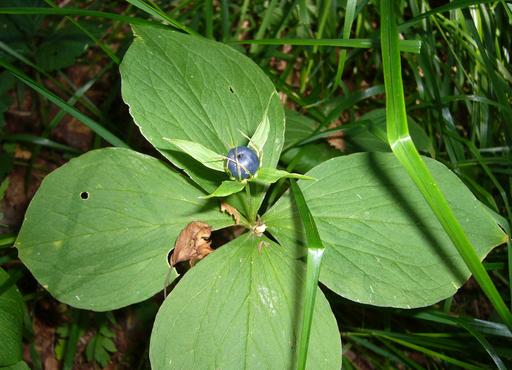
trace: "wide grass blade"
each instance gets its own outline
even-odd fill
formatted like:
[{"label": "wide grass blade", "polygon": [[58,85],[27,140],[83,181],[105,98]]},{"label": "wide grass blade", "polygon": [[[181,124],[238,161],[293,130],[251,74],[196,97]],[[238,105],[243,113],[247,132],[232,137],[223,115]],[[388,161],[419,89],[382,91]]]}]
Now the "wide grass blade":
[{"label": "wide grass blade", "polygon": [[384,75],[385,80],[387,117],[387,130],[388,140],[393,152],[416,184],[441,224],[454,244],[462,258],[477,281],[506,325],[512,328],[512,314],[508,309],[477,255],[475,250],[452,211],[448,203],[419,154],[409,134],[407,121],[401,72],[400,53],[398,45],[398,33],[393,8],[394,2],[381,1],[381,44]]},{"label": "wide grass blade", "polygon": [[21,81],[52,102],[64,111],[72,116],[84,124],[109,143],[114,146],[128,148],[127,144],[98,123],[77,110],[40,84],[33,80],[11,64],[5,61],[0,59],[0,65]]},{"label": "wide grass blade", "polygon": [[297,368],[300,370],[305,369],[306,364],[310,333],[317,290],[321,264],[324,248],[317,229],[314,219],[310,212],[302,192],[297,184],[295,180],[291,180],[291,189],[293,193],[296,205],[305,230],[307,254],[306,281],[304,295],[304,308],[298,347],[298,357]]}]

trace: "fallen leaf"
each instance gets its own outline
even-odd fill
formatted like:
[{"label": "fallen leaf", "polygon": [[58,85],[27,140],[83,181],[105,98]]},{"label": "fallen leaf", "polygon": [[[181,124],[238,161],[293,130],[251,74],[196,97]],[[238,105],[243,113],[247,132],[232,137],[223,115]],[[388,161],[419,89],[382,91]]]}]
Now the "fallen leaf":
[{"label": "fallen leaf", "polygon": [[236,225],[240,224],[240,214],[237,209],[230,205],[224,202],[221,202],[220,208],[221,212],[224,212],[228,214],[233,217],[234,220]]},{"label": "fallen leaf", "polygon": [[178,262],[189,261],[191,267],[214,250],[210,246],[211,243],[210,238],[212,230],[208,224],[199,221],[195,221],[190,223],[182,230],[178,236],[174,246],[174,251],[171,257],[170,262],[171,267],[174,267]]}]

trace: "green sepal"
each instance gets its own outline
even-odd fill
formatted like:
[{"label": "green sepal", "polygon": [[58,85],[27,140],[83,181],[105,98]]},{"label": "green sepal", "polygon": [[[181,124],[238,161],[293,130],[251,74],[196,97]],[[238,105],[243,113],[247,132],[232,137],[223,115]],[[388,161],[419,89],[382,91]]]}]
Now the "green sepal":
[{"label": "green sepal", "polygon": [[249,147],[255,150],[261,162],[262,151],[263,153],[263,148],[267,140],[270,130],[270,123],[268,115],[268,111],[271,99],[277,94],[274,90],[269,98],[266,109],[265,109],[262,120],[259,124],[249,142]]},{"label": "green sepal", "polygon": [[229,195],[237,193],[244,189],[246,182],[234,181],[223,181],[221,184],[215,191],[210,194],[206,196],[202,196],[199,198],[208,199],[206,198],[218,197],[222,197],[229,196]]},{"label": "green sepal", "polygon": [[312,177],[296,173],[290,173],[286,171],[268,167],[263,167],[265,168],[260,168],[256,174],[251,180],[257,182],[265,184],[271,184],[277,181],[282,178],[290,178],[308,180],[316,180]]},{"label": "green sepal", "polygon": [[224,164],[225,160],[224,156],[213,151],[198,143],[186,140],[166,138],[164,136],[163,140],[167,141],[174,145],[181,151],[189,155],[207,167],[220,172],[225,172]]}]

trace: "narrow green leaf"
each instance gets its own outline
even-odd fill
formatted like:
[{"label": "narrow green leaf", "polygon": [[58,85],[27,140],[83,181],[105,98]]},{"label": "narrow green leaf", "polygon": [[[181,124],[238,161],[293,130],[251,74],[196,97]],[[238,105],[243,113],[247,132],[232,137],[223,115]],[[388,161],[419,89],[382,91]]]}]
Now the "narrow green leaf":
[{"label": "narrow green leaf", "polygon": [[[198,199],[204,193],[182,176],[160,161],[127,149],[109,148],[89,152],[72,160],[46,177],[30,204],[15,245],[19,252],[19,257],[43,287],[59,300],[76,307],[100,311],[111,310],[147,299],[162,289],[169,270],[167,256],[180,232],[188,223],[199,220],[207,223],[215,229],[233,225],[233,220],[228,216],[219,212],[217,202]],[[173,270],[172,279],[177,275]]]},{"label": "narrow green leaf", "polygon": [[81,153],[81,151],[69,146],[55,142],[55,141],[48,139],[44,137],[27,134],[14,134],[10,135],[6,135],[2,138],[6,141],[23,142],[44,146],[53,149],[74,153]]},{"label": "narrow green leaf", "polygon": [[508,329],[506,325],[500,323],[489,321],[466,317],[454,316],[439,311],[429,310],[430,311],[413,312],[403,311],[403,314],[411,315],[412,317],[437,323],[455,326],[462,322],[468,325],[470,325],[484,335],[488,335],[502,337],[509,339],[512,339],[512,333],[510,329]]},{"label": "narrow green leaf", "polygon": [[316,180],[312,177],[296,173],[290,173],[286,171],[268,167],[264,167],[259,169],[256,175],[252,181],[259,182],[265,184],[271,184],[277,181],[282,178],[288,178],[310,180]]},{"label": "narrow green leaf", "polygon": [[324,252],[324,248],[321,240],[313,217],[309,209],[302,193],[296,182],[292,179],[291,184],[291,188],[299,214],[301,220],[305,230],[307,243],[307,252],[306,283],[304,297],[304,307],[303,316],[301,322],[301,330],[298,343],[298,369],[302,370],[306,367],[310,337],[310,333],[316,296],[317,291],[322,259]]},{"label": "narrow green leaf", "polygon": [[[366,39],[321,39],[285,38],[283,39],[268,39],[242,40],[230,41],[230,43],[240,44],[263,45],[282,45],[315,46],[322,46],[348,48],[361,48],[365,49],[379,46],[378,40]],[[421,41],[417,40],[400,40],[400,50],[404,52],[415,53],[419,53],[421,48]]]},{"label": "narrow green leaf", "polygon": [[228,196],[232,194],[237,193],[244,189],[245,185],[247,185],[242,182],[238,181],[223,181],[219,187],[212,193],[207,196],[203,196],[200,198],[208,199],[206,198],[217,197],[223,197]]},{"label": "narrow green leaf", "polygon": [[450,205],[429,170],[420,156],[410,136],[408,128],[401,71],[400,54],[398,46],[398,32],[392,2],[382,1],[381,6],[381,45],[386,94],[387,127],[388,139],[393,152],[423,195],[430,207],[457,249],[459,254],[506,325],[512,328],[512,315],[481,262],[480,258],[462,226],[455,216]]},{"label": "narrow green leaf", "polygon": [[[16,239],[16,235],[12,234],[5,234],[0,236],[0,248],[9,247],[11,247],[14,243]],[[8,184],[7,178],[2,181],[1,185]],[[3,197],[3,194],[0,194],[0,199],[4,198]]]},{"label": "narrow green leaf", "polygon": [[198,143],[190,141],[177,139],[172,139],[163,137],[163,140],[167,141],[179,148],[183,152],[189,155],[207,167],[220,172],[225,172],[225,158],[223,155],[215,153],[215,152]]},{"label": "narrow green leaf", "polygon": [[311,213],[306,200],[302,192],[298,186],[295,181],[291,180],[291,187],[296,206],[303,225],[305,231],[306,243],[306,248],[314,248],[318,249],[323,248],[323,244],[321,239],[314,219]]},{"label": "narrow green leaf", "polygon": [[212,0],[205,0],[204,3],[204,9],[206,28],[206,37],[213,40],[213,2]]},{"label": "narrow green leaf", "polygon": [[407,348],[410,348],[424,354],[429,356],[435,359],[439,359],[451,364],[456,365],[461,368],[471,370],[481,370],[481,366],[476,366],[467,362],[459,360],[450,356],[444,354],[440,352],[434,351],[422,346],[417,345],[401,339],[395,338],[391,336],[382,335],[382,337],[399,344]]},{"label": "narrow green leaf", "polygon": [[268,138],[270,130],[270,123],[268,115],[268,107],[269,109],[271,99],[275,96],[277,97],[277,92],[274,91],[271,95],[268,103],[263,115],[263,117],[252,137],[250,139],[249,144],[250,148],[251,146],[260,156],[263,151],[264,146]]},{"label": "narrow green leaf", "polygon": [[473,5],[491,3],[495,2],[495,0],[454,0],[446,4],[430,10],[419,15],[403,23],[398,26],[398,30],[402,31],[411,26],[430,16],[462,8],[465,8]]},{"label": "narrow green leaf", "polygon": [[484,348],[491,358],[499,370],[507,370],[507,366],[504,364],[497,351],[494,347],[479,331],[474,328],[469,324],[463,321],[458,324],[467,330],[467,331],[477,339]]},{"label": "narrow green leaf", "polygon": [[[348,0],[346,3],[344,20],[342,38],[345,39],[350,39],[350,34],[355,15],[357,3],[357,0]],[[340,85],[341,79],[343,73],[346,60],[347,56],[347,50],[343,49],[340,53],[338,59],[338,63],[335,77],[335,81],[333,85],[333,89],[337,89]]]},{"label": "narrow green leaf", "polygon": [[98,123],[77,110],[40,84],[33,80],[21,71],[6,61],[0,59],[0,66],[4,67],[18,79],[55,104],[64,111],[77,119],[84,124],[101,137],[114,146],[126,148],[129,146]]},{"label": "narrow green leaf", "polygon": [[[115,64],[119,65],[121,61],[115,54],[115,53],[110,47],[110,46],[103,42],[90,31],[86,27],[82,26],[79,22],[72,18],[68,16],[65,18],[69,21],[77,28],[85,34],[108,55]],[[56,4],[51,0],[43,0],[53,8],[59,8],[57,4]],[[59,28],[58,32],[63,32]]]},{"label": "narrow green leaf", "polygon": [[81,16],[88,17],[103,18],[130,24],[149,25],[159,27],[165,27],[158,24],[144,19],[133,17],[120,15],[113,13],[92,10],[73,8],[54,8],[32,7],[14,7],[12,8],[0,8],[0,14],[27,15],[49,15],[72,16]]},{"label": "narrow green leaf", "polygon": [[153,5],[150,5],[143,1],[139,0],[126,0],[131,4],[147,13],[156,18],[166,22],[176,28],[185,32],[189,34],[198,35],[198,33],[182,24],[174,19],[168,16],[165,12],[158,8]]}]

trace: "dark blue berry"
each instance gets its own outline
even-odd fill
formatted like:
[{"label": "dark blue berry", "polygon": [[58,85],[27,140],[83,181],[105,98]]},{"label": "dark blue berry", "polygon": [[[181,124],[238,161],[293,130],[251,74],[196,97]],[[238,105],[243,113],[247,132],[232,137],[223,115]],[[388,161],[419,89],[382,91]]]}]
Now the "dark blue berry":
[{"label": "dark blue berry", "polygon": [[246,179],[254,175],[258,170],[260,165],[260,161],[256,153],[251,149],[245,146],[240,146],[232,149],[228,152],[227,161],[227,168],[228,172],[231,176],[240,180]]}]

